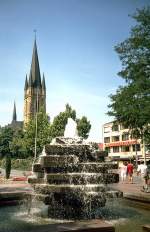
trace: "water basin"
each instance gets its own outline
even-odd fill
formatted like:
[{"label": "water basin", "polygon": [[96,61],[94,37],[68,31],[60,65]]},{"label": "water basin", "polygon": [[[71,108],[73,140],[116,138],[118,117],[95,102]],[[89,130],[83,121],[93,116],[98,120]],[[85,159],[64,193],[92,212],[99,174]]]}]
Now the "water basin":
[{"label": "water basin", "polygon": [[[145,209],[140,208],[131,206],[131,202],[123,199],[119,199],[115,200],[114,199],[112,200],[108,200],[105,206],[106,207],[100,208],[100,212],[102,219],[111,224],[115,226],[116,232],[142,232],[142,225],[147,224],[150,222],[149,217],[149,211]],[[38,209],[34,208],[32,213],[28,215],[27,210],[23,205],[21,206],[0,207],[0,232],[24,232],[32,230],[32,231],[39,226],[49,224],[64,223],[69,222],[71,221],[60,220],[56,220],[44,217],[44,212],[46,212],[46,208],[42,210],[42,212],[38,211]]]}]

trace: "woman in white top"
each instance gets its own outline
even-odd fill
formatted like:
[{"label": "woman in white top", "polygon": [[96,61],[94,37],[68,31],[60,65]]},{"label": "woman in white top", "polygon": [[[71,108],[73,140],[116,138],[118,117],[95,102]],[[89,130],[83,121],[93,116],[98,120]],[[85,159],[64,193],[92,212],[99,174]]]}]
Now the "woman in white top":
[{"label": "woman in white top", "polygon": [[140,174],[143,186],[144,191],[146,187],[147,189],[147,185],[145,177],[147,168],[147,165],[144,164],[144,161],[141,161],[140,165],[138,165],[137,172],[138,176]]},{"label": "woman in white top", "polygon": [[120,172],[121,180],[123,183],[126,179],[127,173],[127,166],[126,162],[122,162],[124,163],[120,166]]}]

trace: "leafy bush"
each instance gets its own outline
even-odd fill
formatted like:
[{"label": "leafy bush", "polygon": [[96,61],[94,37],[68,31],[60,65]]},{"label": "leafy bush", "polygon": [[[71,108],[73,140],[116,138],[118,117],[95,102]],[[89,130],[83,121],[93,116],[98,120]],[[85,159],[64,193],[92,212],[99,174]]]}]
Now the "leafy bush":
[{"label": "leafy bush", "polygon": [[5,169],[6,175],[6,179],[9,179],[11,170],[11,154],[10,156],[9,154],[5,156]]},{"label": "leafy bush", "polygon": [[[26,171],[30,171],[32,167],[32,162],[34,161],[30,158],[26,159],[16,159],[12,158],[11,161],[11,168],[13,169]],[[5,159],[1,159],[0,162],[0,166],[1,168],[5,168]]]}]

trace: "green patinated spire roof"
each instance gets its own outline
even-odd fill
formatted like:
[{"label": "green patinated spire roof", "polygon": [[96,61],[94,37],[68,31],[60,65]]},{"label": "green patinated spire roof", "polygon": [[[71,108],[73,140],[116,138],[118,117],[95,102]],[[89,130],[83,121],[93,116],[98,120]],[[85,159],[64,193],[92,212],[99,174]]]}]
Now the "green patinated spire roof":
[{"label": "green patinated spire roof", "polygon": [[27,74],[26,76],[24,89],[25,90],[29,89],[28,88],[28,83]]},{"label": "green patinated spire roof", "polygon": [[43,72],[42,86],[42,89],[45,90],[46,90],[45,77]]},{"label": "green patinated spire roof", "polygon": [[14,102],[13,115],[12,121],[15,122],[13,121],[17,121],[16,106],[15,101]]},{"label": "green patinated spire roof", "polygon": [[41,88],[41,79],[40,70],[38,56],[36,41],[36,40],[35,38],[34,44],[32,57],[32,61],[31,66],[29,80],[29,86],[37,87]]}]

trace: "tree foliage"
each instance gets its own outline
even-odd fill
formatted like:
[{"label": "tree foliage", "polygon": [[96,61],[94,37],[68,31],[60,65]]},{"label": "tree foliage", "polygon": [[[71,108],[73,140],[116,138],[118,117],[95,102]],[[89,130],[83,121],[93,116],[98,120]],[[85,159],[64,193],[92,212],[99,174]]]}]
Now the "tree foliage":
[{"label": "tree foliage", "polygon": [[[63,136],[64,134],[65,127],[67,123],[68,118],[72,118],[73,120],[77,121],[78,125],[79,136],[82,136],[83,138],[87,138],[91,127],[90,123],[85,116],[80,119],[76,120],[76,111],[72,109],[70,105],[68,104],[67,104],[64,112],[60,112],[59,115],[55,117],[52,124],[50,124],[49,119],[47,115],[41,107],[41,109],[37,114],[37,154],[39,155],[41,152],[45,144],[50,143],[52,139],[58,136]],[[30,121],[25,128],[10,128],[6,127],[4,128],[0,128],[0,153],[2,157],[3,157],[10,153],[11,154],[16,158],[24,158],[32,156],[33,157],[34,156],[35,148],[35,144],[36,122],[36,118],[35,118],[30,120]],[[5,159],[9,161],[9,156]]]},{"label": "tree foliage", "polygon": [[11,155],[12,157],[11,144],[13,140],[14,132],[15,131],[11,128],[5,127],[0,129],[0,154],[1,158],[5,158],[5,167],[6,179],[9,179],[11,170]]},{"label": "tree foliage", "polygon": [[10,145],[10,149],[13,155],[13,157],[18,158],[25,158],[27,157],[27,153],[25,148],[24,145],[24,132],[22,128],[18,129],[14,131],[13,139]]},{"label": "tree foliage", "polygon": [[91,129],[91,126],[90,121],[87,120],[87,117],[83,116],[82,118],[77,120],[77,125],[78,135],[83,138],[86,139],[88,138],[90,129]]},{"label": "tree foliage", "polygon": [[136,20],[137,24],[131,29],[130,37],[115,47],[116,52],[117,52],[122,63],[122,70],[118,73],[125,81],[125,85],[118,88],[116,94],[110,96],[111,99],[110,110],[108,114],[115,117],[121,123],[130,128],[135,137],[140,138],[144,138],[149,140],[150,134],[150,6],[137,11],[132,17]]},{"label": "tree foliage", "polygon": [[12,128],[4,127],[5,128],[1,128],[0,133],[0,153],[1,157],[3,157],[7,154],[10,154],[11,152],[10,146],[13,139],[13,136],[14,132]]},{"label": "tree foliage", "polygon": [[9,154],[8,153],[5,157],[5,173],[6,179],[9,179],[11,171],[11,155]]},{"label": "tree foliage", "polygon": [[[37,114],[37,153],[39,154],[42,150],[45,144],[50,143],[51,139],[50,134],[50,125],[49,121],[48,116],[44,111],[42,108]],[[31,155],[35,154],[34,153],[35,145],[35,141],[36,123],[36,118],[32,119],[31,120],[27,125],[24,132],[24,136],[22,142],[22,148]]]}]

